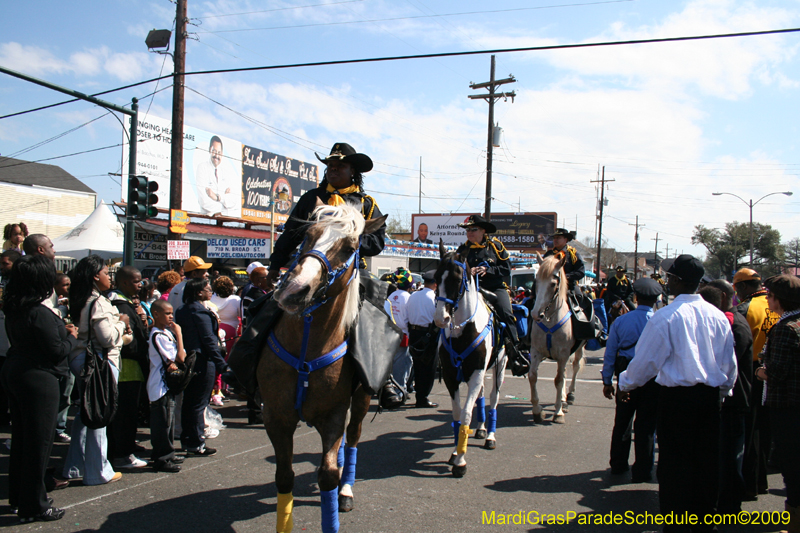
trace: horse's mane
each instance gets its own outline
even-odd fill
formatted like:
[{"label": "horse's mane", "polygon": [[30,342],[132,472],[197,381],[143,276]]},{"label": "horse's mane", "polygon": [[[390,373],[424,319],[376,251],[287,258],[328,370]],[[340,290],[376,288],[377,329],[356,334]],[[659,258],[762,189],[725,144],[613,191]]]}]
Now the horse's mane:
[{"label": "horse's mane", "polygon": [[[334,232],[340,234],[342,238],[357,238],[363,233],[365,226],[365,221],[359,210],[352,206],[346,204],[338,206],[318,206],[313,210],[314,225],[322,229],[329,229]],[[359,275],[356,271],[356,277],[348,286],[342,319],[346,329],[350,328],[358,318],[359,308]],[[357,263],[354,268],[360,268]]]},{"label": "horse's mane", "polygon": [[[540,279],[550,279],[556,272],[556,268],[560,260],[559,258],[554,255],[544,259],[540,264],[537,276],[537,281]],[[561,282],[559,285],[559,298],[563,301],[566,299],[568,283],[563,272],[563,265],[561,268]]]}]

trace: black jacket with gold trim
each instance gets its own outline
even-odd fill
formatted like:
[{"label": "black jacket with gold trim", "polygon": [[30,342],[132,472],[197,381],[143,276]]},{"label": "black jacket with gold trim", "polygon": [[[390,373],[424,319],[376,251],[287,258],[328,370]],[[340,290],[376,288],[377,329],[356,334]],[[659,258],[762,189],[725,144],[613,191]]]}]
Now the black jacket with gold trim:
[{"label": "black jacket with gold trim", "polygon": [[[326,190],[327,182],[323,181],[320,186],[303,194],[293,209],[281,235],[276,241],[270,261],[269,270],[276,270],[286,265],[289,261],[291,255],[303,241],[310,217],[316,207],[317,199],[326,205],[332,194]],[[362,191],[341,195],[344,200],[351,204],[360,204],[362,214],[366,221],[384,216],[373,198]],[[360,257],[370,257],[380,254],[385,245],[385,231],[386,227],[385,222],[377,232],[361,236]],[[365,266],[362,259],[362,269]]]},{"label": "black jacket with gold trim", "polygon": [[552,249],[546,252],[544,256],[546,258],[555,255],[556,253],[563,252],[566,257],[566,261],[564,265],[564,269],[569,288],[572,289],[576,283],[585,277],[585,266],[579,252],[572,246],[566,245],[563,250],[558,250]]},{"label": "black jacket with gold trim", "polygon": [[460,246],[457,250],[458,255],[465,259],[470,268],[478,267],[483,261],[488,264],[486,274],[479,279],[481,287],[491,291],[504,288],[504,282],[509,282],[510,270],[509,254],[499,239],[492,237],[485,237],[481,244],[475,244],[468,241]]}]

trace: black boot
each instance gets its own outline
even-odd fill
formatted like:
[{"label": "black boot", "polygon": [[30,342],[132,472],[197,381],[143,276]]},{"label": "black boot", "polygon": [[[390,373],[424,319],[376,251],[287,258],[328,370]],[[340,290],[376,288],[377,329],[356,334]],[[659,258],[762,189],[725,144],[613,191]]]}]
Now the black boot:
[{"label": "black boot", "polygon": [[508,341],[505,346],[508,359],[508,367],[511,371],[513,376],[522,376],[528,373],[530,369],[530,360],[524,356],[511,341]]}]

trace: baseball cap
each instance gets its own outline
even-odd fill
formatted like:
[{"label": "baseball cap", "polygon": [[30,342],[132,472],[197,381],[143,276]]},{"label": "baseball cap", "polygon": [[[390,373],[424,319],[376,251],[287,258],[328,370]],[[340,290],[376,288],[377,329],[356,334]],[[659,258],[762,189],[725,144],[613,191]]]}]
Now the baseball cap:
[{"label": "baseball cap", "polygon": [[662,293],[661,285],[656,281],[650,278],[642,278],[633,282],[633,289],[636,294],[643,297],[648,298],[656,297]]},{"label": "baseball cap", "polygon": [[800,279],[796,276],[788,274],[783,274],[768,278],[764,283],[768,291],[778,298],[795,303],[800,303]]},{"label": "baseball cap", "polygon": [[207,270],[214,266],[210,263],[206,263],[204,260],[197,256],[191,256],[183,265],[184,272],[188,273],[197,269]]},{"label": "baseball cap", "polygon": [[738,270],[734,276],[733,281],[734,284],[744,281],[755,280],[761,280],[761,276],[754,270],[746,267]]},{"label": "baseball cap", "polygon": [[248,276],[257,268],[260,268],[265,266],[260,262],[256,261],[249,264],[246,269]]},{"label": "baseball cap", "polygon": [[688,254],[683,254],[678,256],[670,267],[667,273],[676,277],[685,283],[696,284],[700,282],[704,275],[705,271],[701,262],[693,256]]}]

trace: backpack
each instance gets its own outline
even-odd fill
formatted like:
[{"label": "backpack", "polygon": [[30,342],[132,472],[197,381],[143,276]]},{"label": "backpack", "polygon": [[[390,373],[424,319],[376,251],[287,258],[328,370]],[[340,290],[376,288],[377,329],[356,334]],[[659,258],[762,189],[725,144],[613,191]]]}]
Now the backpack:
[{"label": "backpack", "polygon": [[117,384],[111,367],[112,363],[108,359],[108,349],[96,346],[92,339],[92,320],[93,310],[97,300],[96,298],[89,309],[89,327],[84,366],[78,379],[81,401],[80,419],[88,429],[99,429],[107,426],[112,420],[117,410],[118,393]]},{"label": "backpack", "polygon": [[[164,371],[164,380],[170,393],[177,395],[185,390],[192,378],[195,374],[194,370],[197,354],[194,350],[187,352],[183,362],[171,361],[167,358],[161,352],[154,340],[156,335],[166,335],[156,332],[151,335],[150,341],[161,357]],[[168,367],[173,363],[177,366],[177,370],[170,371]]]}]

